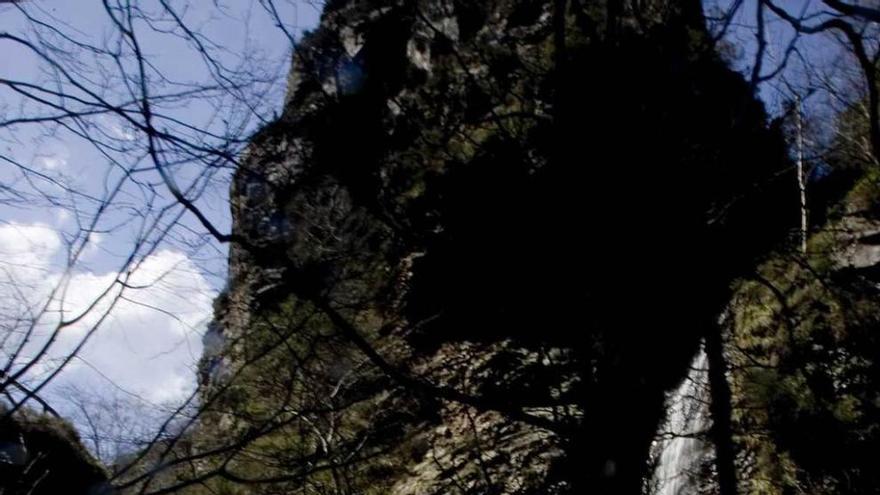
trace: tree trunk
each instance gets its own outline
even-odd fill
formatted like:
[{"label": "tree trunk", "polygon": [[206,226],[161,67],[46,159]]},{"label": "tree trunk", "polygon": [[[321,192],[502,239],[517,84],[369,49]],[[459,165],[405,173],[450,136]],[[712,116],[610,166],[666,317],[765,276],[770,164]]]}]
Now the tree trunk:
[{"label": "tree trunk", "polygon": [[737,484],[735,466],[735,453],[731,421],[732,405],[732,394],[727,378],[727,364],[723,353],[722,330],[720,326],[716,326],[707,333],[705,345],[709,367],[709,380],[711,395],[710,413],[712,418],[711,436],[716,449],[716,464],[720,495],[737,495]]},{"label": "tree trunk", "polygon": [[798,186],[800,197],[800,218],[801,222],[800,231],[800,246],[802,254],[806,254],[807,250],[808,224],[808,215],[806,193],[806,184],[804,162],[804,149],[803,128],[801,104],[801,100],[798,95],[795,107],[797,159],[796,161]]}]

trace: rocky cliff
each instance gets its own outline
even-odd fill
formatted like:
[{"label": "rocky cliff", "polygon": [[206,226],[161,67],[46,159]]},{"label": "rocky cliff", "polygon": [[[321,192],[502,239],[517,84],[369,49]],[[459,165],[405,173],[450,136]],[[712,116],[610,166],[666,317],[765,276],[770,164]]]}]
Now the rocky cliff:
[{"label": "rocky cliff", "polygon": [[870,453],[880,446],[877,424],[880,419],[880,368],[880,342],[877,331],[880,325],[877,297],[880,293],[880,207],[876,163],[861,172],[823,226],[812,235],[805,253],[780,252],[769,258],[750,275],[738,281],[730,307],[728,355],[734,370],[732,376],[735,387],[735,421],[739,445],[742,493],[782,494],[794,491],[819,494],[874,493],[880,484]]},{"label": "rocky cliff", "polygon": [[229,290],[220,300],[203,367],[204,402],[213,414],[209,423],[229,432],[271,428],[247,456],[232,457],[223,466],[224,478],[293,486],[311,493],[495,493],[638,493],[646,476],[648,450],[663,412],[663,394],[680,380],[703,335],[714,330],[732,281],[786,236],[797,208],[781,135],[766,124],[764,111],[746,84],[717,58],[706,35],[698,1],[605,2],[601,1],[340,0],[327,3],[320,26],[297,46],[284,114],[256,136],[233,182],[234,242],[231,249]]},{"label": "rocky cliff", "polygon": [[[72,425],[61,419],[47,414],[38,414],[29,410],[23,410],[13,416],[0,417],[0,493],[7,495],[53,495],[61,493],[96,495],[108,495],[113,492],[108,481],[108,472],[85,448]],[[0,414],[7,412],[0,406]]]}]

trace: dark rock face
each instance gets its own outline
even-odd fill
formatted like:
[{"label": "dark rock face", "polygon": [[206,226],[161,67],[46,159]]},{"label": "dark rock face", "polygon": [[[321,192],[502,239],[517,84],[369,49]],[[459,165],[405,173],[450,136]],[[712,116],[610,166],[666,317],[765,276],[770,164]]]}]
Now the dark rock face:
[{"label": "dark rock face", "polygon": [[92,495],[108,495],[112,493],[105,470],[84,448],[72,426],[60,419],[26,412],[17,414],[14,418],[7,417],[0,420],[0,491],[5,495],[53,495],[62,493]]},{"label": "dark rock face", "polygon": [[[400,438],[432,445],[407,458],[389,458],[398,468],[383,480],[390,493],[637,493],[641,486],[650,442],[662,412],[663,392],[679,380],[700,339],[724,305],[730,281],[785,232],[796,207],[779,134],[765,126],[765,114],[745,83],[718,60],[705,40],[699,2],[643,2],[640,11],[613,1],[329,1],[320,26],[298,48],[283,117],[257,135],[232,188],[235,231],[247,241],[232,248],[230,290],[217,314],[224,334],[232,340],[245,334],[257,317],[293,297],[357,321],[370,320],[361,333],[368,344],[395,352],[387,360],[396,371],[381,387],[419,403],[438,401],[437,417],[400,425]],[[471,401],[434,393],[439,388],[465,394]],[[416,391],[407,375],[432,385]]]}]

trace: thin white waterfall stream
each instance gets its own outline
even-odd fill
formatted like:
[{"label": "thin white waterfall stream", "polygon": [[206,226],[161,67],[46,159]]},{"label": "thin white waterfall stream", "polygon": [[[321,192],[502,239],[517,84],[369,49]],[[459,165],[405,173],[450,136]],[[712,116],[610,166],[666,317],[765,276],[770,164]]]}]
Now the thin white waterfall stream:
[{"label": "thin white waterfall stream", "polygon": [[711,444],[706,439],[706,433],[711,424],[709,413],[710,396],[709,391],[707,357],[702,347],[693,359],[689,373],[676,390],[668,394],[666,401],[667,416],[658,433],[658,438],[652,449],[652,457],[656,462],[649,495],[688,495],[697,493],[701,468],[713,453]]}]

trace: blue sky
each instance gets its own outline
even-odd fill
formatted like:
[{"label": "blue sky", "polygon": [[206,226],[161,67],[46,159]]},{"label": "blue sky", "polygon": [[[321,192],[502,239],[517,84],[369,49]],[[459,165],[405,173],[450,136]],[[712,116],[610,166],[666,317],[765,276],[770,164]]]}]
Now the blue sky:
[{"label": "blue sky", "polygon": [[[803,95],[810,94],[809,89],[829,83],[839,88],[861,83],[861,75],[845,44],[832,34],[806,35],[798,36],[787,22],[777,17],[769,9],[764,9],[767,45],[761,75],[766,76],[772,73],[781,65],[792,42],[796,38],[795,51],[790,53],[784,70],[773,80],[762,83],[758,88],[758,95],[765,103],[771,115],[783,112],[782,107],[791,96],[791,88]],[[756,35],[758,1],[754,0],[743,0],[732,21],[726,38],[733,56],[729,59],[733,67],[749,77],[752,72],[758,47]],[[824,6],[821,0],[779,0],[774,3],[783,8],[793,16],[805,19],[804,24],[815,25],[828,18],[828,8]],[[840,110],[843,102],[830,100],[823,91],[814,91],[805,105],[806,112],[831,125],[833,115]],[[708,17],[727,11],[736,0],[703,0],[704,8]]]},{"label": "blue sky", "polygon": [[[68,403],[70,385],[77,387],[87,395],[137,397],[142,404],[159,406],[177,401],[194,387],[194,365],[201,353],[200,337],[211,314],[211,301],[225,282],[226,247],[203,239],[204,229],[188,214],[184,214],[170,236],[149,250],[137,243],[159,239],[156,231],[143,235],[145,224],[169,225],[177,208],[164,217],[155,212],[176,204],[144,154],[144,137],[132,123],[111,112],[88,117],[68,128],[39,124],[0,126],[0,183],[29,195],[21,200],[0,187],[0,305],[10,313],[0,316],[0,324],[17,325],[16,315],[52,299],[55,310],[42,317],[37,334],[17,363],[36,353],[40,339],[48,339],[62,309],[73,315],[131,272],[128,286],[146,287],[126,290],[76,359],[72,361],[45,392],[59,410],[75,417],[79,412]],[[266,80],[247,87],[255,107],[245,109],[232,91],[216,90],[157,104],[162,128],[172,135],[212,147],[230,136],[244,138],[280,111],[292,47],[287,36],[257,0],[177,0],[172,3],[176,13],[197,30],[224,77]],[[120,72],[137,72],[133,57],[123,57],[118,67],[112,58],[83,49],[78,43],[112,48],[119,38],[100,0],[41,0],[22,4],[33,20],[28,20],[18,6],[0,6],[0,33],[11,33],[37,44],[44,41],[66,49],[51,55],[63,67],[81,72],[89,90],[120,106],[130,99]],[[149,94],[172,94],[224,81],[167,15],[156,16],[154,25],[136,24],[142,47],[154,67],[150,69]],[[84,97],[85,92],[58,78],[58,72],[24,45],[0,38],[0,79],[32,84],[37,88]],[[65,330],[46,357],[26,374],[33,383],[50,374],[103,313],[117,293],[113,291],[91,316]],[[221,231],[229,231],[228,181],[231,170],[227,166],[205,181],[198,205]],[[730,31],[736,68],[749,73],[756,45],[753,32],[755,0],[746,0]],[[275,0],[284,29],[296,36],[317,23],[321,2],[302,0]],[[12,90],[9,84],[0,84],[0,123],[20,116],[45,114],[46,109]],[[834,70],[840,52],[827,38],[815,37],[802,41],[821,69]],[[768,70],[779,60],[793,33],[782,24],[774,21],[769,32]],[[195,159],[168,166],[182,188],[199,179],[204,164]],[[768,83],[759,92],[773,110],[779,110],[779,93]],[[807,80],[803,68],[795,60],[785,74],[795,85]],[[780,1],[792,9],[816,10],[817,1]],[[71,39],[61,39],[47,27],[33,31],[34,19],[68,33]],[[160,0],[138,1],[145,12],[160,12]],[[87,196],[100,199],[112,198],[110,211],[103,211]],[[102,147],[76,135],[78,131],[100,139]],[[57,186],[63,183],[85,195],[72,195]],[[81,253],[71,266],[67,259],[81,247]],[[706,6],[730,3],[707,0]],[[0,367],[8,359],[0,352]]]},{"label": "blue sky", "polygon": [[[22,377],[34,385],[53,372],[105,312],[109,312],[78,355],[42,393],[61,412],[75,417],[80,412],[69,402],[71,385],[93,398],[120,396],[157,409],[180,400],[194,387],[194,366],[201,353],[201,335],[211,315],[211,301],[225,282],[226,247],[201,236],[204,231],[190,215],[182,215],[172,233],[153,246],[163,227],[173,224],[175,203],[144,153],[143,136],[132,123],[110,112],[67,121],[65,126],[34,124],[0,125],[0,184],[0,235],[0,322],[14,337],[0,346],[0,366],[6,365],[16,345],[15,334],[24,330],[20,317],[48,302],[50,310],[40,315],[32,337],[11,367],[23,367],[51,337],[62,316],[69,318],[100,299],[87,317],[59,332],[49,352]],[[154,111],[165,116],[155,125],[173,136],[209,147],[233,137],[242,140],[280,111],[292,48],[287,33],[297,36],[317,23],[320,4],[301,0],[275,1],[286,34],[257,0],[175,1],[172,9],[199,35],[200,47],[187,40],[169,15],[161,15],[159,0],[145,0],[137,3],[155,22],[134,24],[146,57],[154,66],[148,69],[150,95],[181,94],[196,87],[226,83],[229,87],[155,104]],[[21,43],[0,38],[0,118],[1,123],[23,116],[46,115],[52,111],[15,91],[17,86],[54,103],[62,101],[43,90],[89,99],[89,93],[122,107],[131,97],[120,74],[137,73],[133,57],[122,57],[119,67],[111,56],[82,48],[87,45],[114,49],[118,33],[101,1],[40,0],[19,6],[0,5],[0,31],[25,39],[39,47],[44,41],[65,50],[48,53],[59,66],[53,66]],[[229,231],[228,184],[231,167],[226,163],[209,180],[202,178],[198,205],[221,231]],[[199,160],[173,162],[181,153],[168,155],[167,167],[183,190],[198,178]],[[242,106],[231,84],[246,82],[252,109]],[[58,68],[77,72],[86,87],[78,88],[59,76]],[[61,38],[50,28],[33,28],[36,21],[64,32],[69,38]],[[130,277],[124,291],[117,281],[124,276]],[[86,108],[69,98],[64,103],[75,108]],[[208,62],[199,51],[209,51],[212,62]],[[59,184],[83,194],[72,195]],[[111,204],[105,211],[100,208],[102,201]],[[99,145],[77,133],[94,137]]]}]

